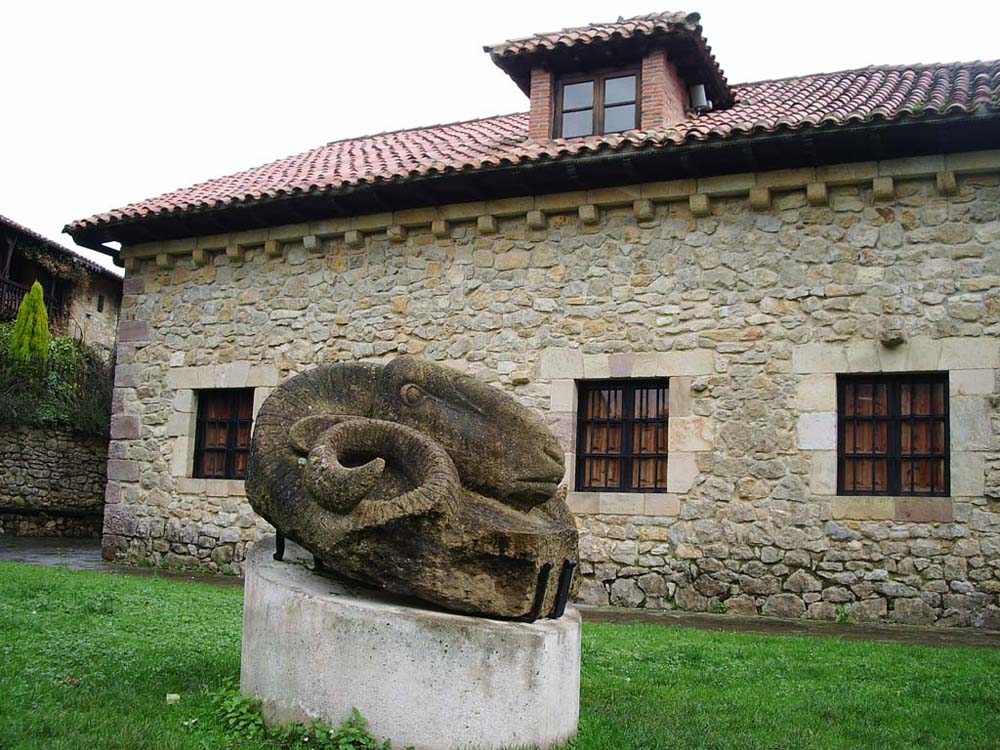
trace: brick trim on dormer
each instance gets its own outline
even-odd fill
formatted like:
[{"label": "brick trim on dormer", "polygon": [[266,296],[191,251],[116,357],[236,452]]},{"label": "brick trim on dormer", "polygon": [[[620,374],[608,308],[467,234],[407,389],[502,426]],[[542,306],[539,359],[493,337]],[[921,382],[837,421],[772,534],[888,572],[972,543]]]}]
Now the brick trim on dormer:
[{"label": "brick trim on dormer", "polygon": [[[675,65],[671,63],[665,50],[652,50],[643,57],[639,79],[639,127],[643,130],[665,130],[677,125],[685,119],[687,98],[686,87]],[[530,88],[530,105],[528,137],[534,141],[545,142],[553,139],[555,114],[554,77],[551,71],[541,65],[531,69]]]},{"label": "brick trim on dormer", "polygon": [[553,98],[552,73],[543,67],[532,68],[530,83],[530,107],[528,137],[533,140],[543,142],[551,139],[553,123]]},{"label": "brick trim on dormer", "polygon": [[684,120],[687,96],[685,85],[676,68],[669,60],[665,49],[651,50],[642,60],[641,77],[641,118],[640,127],[644,130],[664,130],[676,125]]}]

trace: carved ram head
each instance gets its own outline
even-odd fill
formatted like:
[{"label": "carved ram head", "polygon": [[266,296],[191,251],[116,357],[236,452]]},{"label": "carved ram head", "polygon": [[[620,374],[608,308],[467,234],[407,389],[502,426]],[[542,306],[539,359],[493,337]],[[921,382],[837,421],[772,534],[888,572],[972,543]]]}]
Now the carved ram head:
[{"label": "carved ram head", "polygon": [[455,611],[531,619],[543,611],[561,615],[577,554],[577,532],[559,485],[564,473],[563,450],[539,417],[503,392],[454,370],[413,357],[400,357],[387,364],[342,364],[319,367],[291,378],[271,394],[257,416],[247,484],[248,497],[254,508],[282,534],[302,545],[334,572],[400,593],[413,595]]}]

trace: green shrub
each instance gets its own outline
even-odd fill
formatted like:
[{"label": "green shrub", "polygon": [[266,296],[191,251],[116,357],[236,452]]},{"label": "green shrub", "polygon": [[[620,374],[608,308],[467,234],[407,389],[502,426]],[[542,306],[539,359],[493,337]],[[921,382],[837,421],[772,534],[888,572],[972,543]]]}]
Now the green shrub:
[{"label": "green shrub", "polygon": [[0,324],[0,423],[15,423],[62,427],[100,435],[108,434],[112,391],[112,366],[93,350],[69,337],[60,336],[49,339],[44,356],[23,357],[18,330],[18,324]]},{"label": "green shrub", "polygon": [[233,684],[212,695],[218,718],[228,734],[238,741],[263,739],[279,748],[312,748],[316,750],[391,750],[389,741],[378,741],[368,730],[366,720],[356,708],[352,709],[352,715],[335,729],[319,721],[311,721],[305,724],[295,723],[282,727],[265,725],[261,712],[261,701],[242,695]]},{"label": "green shrub", "polygon": [[32,285],[29,293],[25,295],[20,304],[10,343],[10,352],[15,361],[23,363],[43,362],[48,358],[50,341],[47,310],[44,303],[42,286],[36,280]]},{"label": "green shrub", "polygon": [[264,735],[264,726],[260,701],[252,698],[243,696],[234,686],[213,695],[213,699],[218,717],[228,733],[240,739],[251,739]]}]

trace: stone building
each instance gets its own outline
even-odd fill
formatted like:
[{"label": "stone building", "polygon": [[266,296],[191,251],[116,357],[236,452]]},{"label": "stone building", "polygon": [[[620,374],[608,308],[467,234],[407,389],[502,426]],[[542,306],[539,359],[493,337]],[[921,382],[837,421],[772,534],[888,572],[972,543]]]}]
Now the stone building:
[{"label": "stone building", "polygon": [[705,41],[698,15],[660,14],[507,42],[486,50],[530,99],[530,112],[335,142],[293,157],[73,223],[67,229],[84,246],[120,240],[126,270],[104,535],[106,557],[238,572],[247,546],[264,528],[245,501],[241,478],[253,414],[273,386],[316,364],[417,354],[472,372],[545,414],[566,447],[566,480],[582,534],[581,599],[592,604],[1000,628],[1000,62],[878,67],[731,86]]},{"label": "stone building", "polygon": [[[0,422],[0,535],[47,536],[101,536],[108,440],[106,435],[95,435],[63,427]],[[113,353],[123,281],[117,273],[90,261],[13,220],[0,215],[0,322],[15,320],[22,299],[36,280],[42,285],[51,332],[80,340],[97,350],[106,359]]]},{"label": "stone building", "polygon": [[71,336],[108,353],[113,350],[121,296],[122,278],[114,272],[90,261],[13,220],[0,215],[0,321],[15,319],[22,298],[36,280],[42,285],[52,330],[56,333]]}]

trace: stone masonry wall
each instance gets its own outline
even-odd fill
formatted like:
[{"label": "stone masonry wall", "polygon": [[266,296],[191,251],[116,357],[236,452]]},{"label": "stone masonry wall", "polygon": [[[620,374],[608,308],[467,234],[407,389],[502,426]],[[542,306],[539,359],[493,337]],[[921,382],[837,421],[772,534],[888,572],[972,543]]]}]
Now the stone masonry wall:
[{"label": "stone masonry wall", "polygon": [[66,430],[15,425],[0,425],[0,534],[23,536],[51,536],[100,537],[106,480],[108,439]]},{"label": "stone masonry wall", "polygon": [[[576,380],[657,375],[671,378],[668,487],[664,494],[569,493],[582,533],[581,598],[588,603],[862,621],[896,621],[1000,628],[1000,169],[974,174],[900,172],[894,179],[878,164],[797,182],[766,175],[645,187],[619,202],[590,196],[527,199],[527,210],[461,215],[442,210],[431,225],[409,226],[390,217],[324,236],[307,228],[237,241],[217,238],[127,249],[104,543],[107,557],[239,571],[246,545],[266,529],[244,500],[241,483],[190,479],[193,418],[199,388],[254,385],[258,403],[285,377],[321,363],[419,354],[478,375],[545,414],[567,448],[567,480],[572,486]],[[836,373],[925,371],[948,370],[950,379],[952,498],[841,497],[836,495]],[[885,329],[901,330],[906,342],[890,349],[879,341]]]},{"label": "stone masonry wall", "polygon": [[[105,353],[111,352],[114,348],[121,294],[121,282],[96,274],[90,274],[80,280],[74,288],[69,303],[67,329],[66,333],[79,338],[85,343]],[[98,311],[99,301],[103,297],[103,308]]]}]

